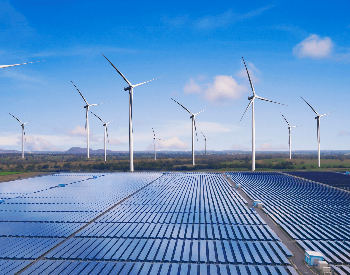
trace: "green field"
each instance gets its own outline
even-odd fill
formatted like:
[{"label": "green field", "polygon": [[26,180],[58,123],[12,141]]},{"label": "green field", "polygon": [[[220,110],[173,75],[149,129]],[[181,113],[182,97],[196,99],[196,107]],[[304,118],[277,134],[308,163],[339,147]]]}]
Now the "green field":
[{"label": "green field", "polygon": [[0,176],[3,176],[15,174],[20,174],[24,172],[0,172]]}]

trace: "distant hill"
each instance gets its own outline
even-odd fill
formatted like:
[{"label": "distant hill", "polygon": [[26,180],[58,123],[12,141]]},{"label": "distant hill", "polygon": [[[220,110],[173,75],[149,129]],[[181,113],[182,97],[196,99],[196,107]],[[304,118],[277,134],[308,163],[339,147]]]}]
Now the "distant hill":
[{"label": "distant hill", "polygon": [[[70,154],[85,154],[87,153],[87,149],[85,148],[76,147],[72,147],[68,150],[61,153]],[[96,150],[90,149],[90,154],[104,154],[104,150],[102,149],[98,149]],[[120,151],[118,151],[106,150],[107,154],[120,153],[122,152]]]}]

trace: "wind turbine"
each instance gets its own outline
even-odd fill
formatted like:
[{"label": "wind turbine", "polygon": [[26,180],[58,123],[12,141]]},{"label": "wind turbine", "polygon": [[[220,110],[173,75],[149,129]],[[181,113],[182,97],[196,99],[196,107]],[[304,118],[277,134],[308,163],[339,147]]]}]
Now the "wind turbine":
[{"label": "wind turbine", "polygon": [[158,138],[157,138],[155,134],[153,127],[152,130],[154,135],[153,140],[154,138],[154,160],[156,160],[156,140],[162,140]]},{"label": "wind turbine", "polygon": [[102,54],[105,58],[120,75],[127,83],[129,86],[124,88],[124,91],[129,91],[129,146],[130,166],[130,171],[132,172],[134,171],[133,156],[133,136],[132,117],[132,113],[133,93],[133,88],[144,84],[150,82],[159,78],[160,77],[151,80],[134,85],[129,82],[126,78],[112,63],[109,59]]},{"label": "wind turbine", "polygon": [[242,57],[244,64],[248,77],[253,94],[253,96],[248,97],[248,101],[249,99],[250,101],[246,109],[241,118],[239,123],[240,123],[244,115],[250,106],[251,104],[252,106],[252,171],[255,171],[255,123],[254,106],[254,102],[255,98],[266,101],[278,104],[285,105],[285,104],[280,103],[276,102],[257,96],[254,89],[248,70],[245,62],[243,57]]},{"label": "wind turbine", "polygon": [[291,129],[294,127],[298,127],[296,126],[291,126],[284,116],[283,116],[282,112],[281,114],[282,116],[288,125],[289,133],[289,138],[288,142],[289,146],[289,154],[291,160]]},{"label": "wind turbine", "polygon": [[113,119],[112,121],[106,122],[104,121],[98,116],[92,112],[90,111],[93,115],[97,117],[98,119],[104,123],[103,126],[105,127],[104,136],[104,149],[105,163],[106,161],[106,136],[108,139],[107,125],[113,121],[116,119]]},{"label": "wind turbine", "polygon": [[317,133],[318,149],[318,167],[320,167],[320,118],[323,116],[325,116],[331,113],[335,112],[335,111],[321,115],[319,115],[311,105],[307,102],[306,101],[305,99],[301,97],[311,109],[315,112],[317,116],[315,118],[317,121]]},{"label": "wind turbine", "polygon": [[[195,114],[194,114],[191,112],[181,104],[172,98],[170,98],[178,104],[188,112],[192,115],[190,117],[192,120],[192,164],[195,165],[194,148],[194,133],[196,130],[195,120],[195,116],[208,109],[205,109]],[[197,133],[196,131],[196,135],[197,137]]]},{"label": "wind turbine", "polygon": [[205,142],[205,156],[206,154],[206,141],[207,139],[203,133],[201,132],[204,138]]},{"label": "wind turbine", "polygon": [[87,100],[86,100],[82,94],[73,82],[74,81],[71,81],[74,86],[77,90],[85,102],[87,104],[83,107],[86,109],[86,118],[85,129],[87,129],[87,158],[89,158],[89,123],[88,116],[89,108],[90,106],[94,106],[103,104],[105,103],[95,104],[88,104]]},{"label": "wind turbine", "polygon": [[22,158],[24,158],[24,136],[25,134],[24,129],[24,125],[30,122],[30,121],[24,123],[21,121],[16,117],[10,113],[9,114],[13,117],[14,117],[17,121],[21,123],[22,131]]},{"label": "wind turbine", "polygon": [[[39,61],[34,61],[36,62],[31,62],[18,64],[6,65],[0,65],[0,68],[3,68],[16,66],[28,64],[32,63],[41,62]],[[46,60],[41,60],[44,61]]]}]

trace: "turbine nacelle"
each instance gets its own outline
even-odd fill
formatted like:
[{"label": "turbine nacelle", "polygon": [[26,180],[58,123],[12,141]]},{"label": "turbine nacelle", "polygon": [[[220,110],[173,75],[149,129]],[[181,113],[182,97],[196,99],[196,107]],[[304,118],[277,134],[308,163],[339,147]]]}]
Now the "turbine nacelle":
[{"label": "turbine nacelle", "polygon": [[131,90],[131,86],[127,87],[126,88],[125,86],[124,91],[130,91]]},{"label": "turbine nacelle", "polygon": [[253,96],[248,97],[248,100],[252,100],[254,98],[254,94]]}]

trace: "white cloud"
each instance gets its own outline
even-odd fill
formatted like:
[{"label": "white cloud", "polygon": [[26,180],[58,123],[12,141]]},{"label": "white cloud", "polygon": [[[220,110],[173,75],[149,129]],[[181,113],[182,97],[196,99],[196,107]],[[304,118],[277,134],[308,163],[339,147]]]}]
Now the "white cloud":
[{"label": "white cloud", "polygon": [[225,27],[231,25],[235,22],[253,18],[272,8],[274,5],[270,5],[245,13],[241,14],[233,12],[231,9],[221,14],[213,15],[207,15],[200,18],[195,19],[191,19],[188,15],[181,15],[171,18],[166,17],[166,16],[162,18],[163,22],[164,22],[171,26],[175,28],[185,27],[188,26],[196,30],[210,31],[219,28]]},{"label": "white cloud", "polygon": [[195,82],[195,79],[191,78],[188,83],[184,86],[184,93],[187,94],[198,94],[202,93],[202,88],[199,84]]},{"label": "white cloud", "polygon": [[114,145],[123,145],[126,144],[118,140],[109,138],[109,144]]},{"label": "white cloud", "polygon": [[[260,83],[260,79],[258,78],[256,74],[260,74],[260,71],[256,68],[254,64],[249,62],[246,62],[251,80],[253,83],[253,85],[256,84]],[[244,79],[248,80],[249,81],[247,73],[245,67],[243,67],[237,74],[238,77]]]},{"label": "white cloud", "polygon": [[169,149],[180,150],[184,150],[188,148],[188,147],[187,143],[179,140],[179,138],[174,136],[174,137],[171,138],[166,140],[159,140],[158,144],[157,149],[161,150],[162,149]]},{"label": "white cloud", "polygon": [[[25,139],[24,147],[26,151],[62,151],[62,149],[52,144],[48,141],[42,138],[38,137],[30,136],[26,136]],[[21,139],[16,143],[19,145],[22,143]]]},{"label": "white cloud", "polygon": [[293,48],[293,54],[294,54],[300,58],[305,58],[307,57],[319,59],[328,57],[331,55],[333,47],[333,43],[331,39],[328,37],[321,38],[321,37],[315,34],[311,34],[308,38],[305,39]]},{"label": "white cloud", "polygon": [[203,131],[203,132],[207,133],[211,132],[218,133],[230,132],[232,131],[228,126],[221,124],[213,122],[203,122],[199,120],[198,123],[196,119],[197,133],[199,130],[199,133]]},{"label": "white cloud", "polygon": [[277,146],[273,146],[269,143],[263,143],[255,149],[257,150],[255,151],[283,151],[288,150],[288,146],[282,145]]},{"label": "white cloud", "polygon": [[214,81],[213,83],[209,83],[207,88],[204,93],[204,96],[207,101],[216,102],[222,102],[226,100],[237,100],[241,98],[242,96],[247,90],[245,86],[237,83],[237,81],[230,76],[224,75],[214,76]]},{"label": "white cloud", "polygon": [[[87,135],[86,130],[85,128],[78,125],[74,128],[76,129],[71,129],[68,131],[68,135],[73,137],[78,136],[85,136]],[[91,131],[90,129],[90,133],[91,135]]]}]

